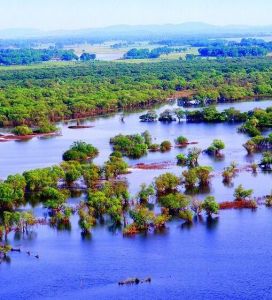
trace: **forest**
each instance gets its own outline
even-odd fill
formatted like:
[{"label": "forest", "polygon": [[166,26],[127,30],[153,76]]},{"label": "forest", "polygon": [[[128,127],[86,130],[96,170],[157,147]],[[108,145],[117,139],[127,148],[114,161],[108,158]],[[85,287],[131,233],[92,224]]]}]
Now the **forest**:
[{"label": "forest", "polygon": [[160,48],[155,48],[151,50],[147,49],[138,49],[134,48],[128,51],[124,56],[125,59],[150,59],[159,58],[161,55],[166,54],[166,55],[171,53],[175,52],[179,53],[184,51],[184,48],[178,48],[162,47],[158,47]]},{"label": "forest", "polygon": [[73,50],[61,50],[56,48],[42,49],[31,49],[26,48],[24,49],[0,49],[0,65],[6,65],[4,66],[15,65],[29,65],[34,63],[45,62],[54,60],[55,61],[70,61],[79,59],[83,61],[94,60],[97,56],[94,54],[86,53],[82,53],[80,57],[75,54]]},{"label": "forest", "polygon": [[35,125],[41,120],[57,121],[64,119],[76,118],[125,109],[129,109],[165,101],[170,98],[175,98],[184,92],[190,92],[194,98],[199,99],[204,102],[216,103],[222,101],[235,101],[246,98],[272,96],[272,81],[271,77],[272,61],[271,57],[261,57],[259,58],[245,58],[210,60],[182,61],[181,60],[139,64],[119,62],[73,62],[64,64],[54,63],[21,67],[0,68],[0,121],[2,126]]},{"label": "forest", "polygon": [[243,38],[240,42],[230,41],[209,41],[202,43],[195,44],[196,47],[203,47],[198,50],[200,55],[204,57],[239,57],[254,56],[252,57],[261,56],[266,56],[272,49],[272,42],[267,42],[261,39],[247,38]]}]

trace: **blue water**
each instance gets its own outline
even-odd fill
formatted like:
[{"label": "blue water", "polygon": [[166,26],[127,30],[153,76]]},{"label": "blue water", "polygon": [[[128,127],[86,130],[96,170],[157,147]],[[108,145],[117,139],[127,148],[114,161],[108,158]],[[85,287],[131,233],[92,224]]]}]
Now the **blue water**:
[{"label": "blue water", "polygon": [[[164,233],[158,234],[150,233],[130,238],[123,238],[121,231],[112,231],[107,224],[103,226],[98,225],[93,229],[90,239],[82,239],[76,216],[72,217],[72,231],[58,231],[47,226],[34,227],[31,234],[23,236],[10,234],[8,238],[11,245],[22,249],[21,253],[10,253],[10,262],[0,264],[0,299],[105,299],[272,299],[272,249],[271,245],[272,219],[272,210],[261,206],[255,211],[247,210],[221,211],[219,217],[211,221],[206,218],[196,219],[191,227],[183,225],[181,221],[171,221]],[[4,178],[11,173],[21,172],[27,169],[48,166],[61,161],[61,156],[74,140],[80,139],[93,143],[101,152],[95,163],[102,164],[111,152],[109,138],[119,133],[137,133],[148,129],[157,143],[167,138],[173,141],[179,135],[185,135],[192,141],[199,142],[198,147],[204,149],[216,138],[221,138],[226,142],[225,157],[222,161],[216,161],[204,154],[200,156],[200,164],[213,166],[215,175],[211,183],[210,190],[197,196],[201,199],[210,194],[216,196],[218,201],[232,200],[234,188],[241,183],[247,188],[253,188],[255,198],[272,192],[271,175],[259,172],[257,176],[249,172],[241,172],[234,180],[234,185],[229,187],[224,185],[220,173],[233,159],[243,166],[260,159],[260,155],[248,156],[242,145],[249,137],[237,133],[237,125],[223,124],[162,124],[158,122],[154,124],[140,123],[138,118],[141,113],[134,113],[126,116],[124,125],[120,120],[120,114],[104,118],[93,119],[85,122],[96,126],[88,129],[76,130],[68,129],[67,124],[60,124],[63,136],[47,139],[36,139],[26,142],[10,142],[0,144],[0,176]],[[135,196],[141,183],[151,183],[154,177],[167,171],[181,175],[183,168],[175,166],[175,158],[178,153],[187,151],[174,148],[171,152],[163,154],[153,153],[136,161],[128,160],[131,167],[140,162],[169,162],[169,170],[135,170],[126,176],[131,194]],[[233,106],[245,111],[257,107],[268,107],[272,101],[260,101],[221,105],[220,109]],[[133,286],[119,286],[117,282],[129,277],[152,277],[152,282]],[[45,211],[39,206],[33,211],[41,216]],[[68,200],[71,204],[75,203],[81,198]],[[170,106],[162,106],[160,112]],[[27,255],[26,251],[31,251],[31,256]],[[35,258],[36,253],[40,259]]]},{"label": "blue water", "polygon": [[[74,230],[70,233],[65,232],[59,233],[53,230],[49,230],[45,227],[38,230],[37,236],[24,240],[24,248],[39,253],[41,258],[37,259],[24,253],[12,255],[10,264],[1,264],[1,299],[94,299],[160,299],[271,299],[271,283],[272,253],[271,242],[272,222],[272,209],[260,208],[257,212],[247,211],[226,211],[221,213],[219,218],[210,223],[205,219],[196,221],[192,227],[182,227],[180,222],[172,222],[164,234],[150,234],[133,238],[123,238],[119,232],[115,233],[110,232],[106,227],[99,227],[94,230],[91,240],[82,240],[79,230]],[[145,283],[137,286],[118,286],[117,281],[134,276],[145,277],[149,276],[153,279],[150,284]],[[15,244],[21,245],[21,241]]]}]

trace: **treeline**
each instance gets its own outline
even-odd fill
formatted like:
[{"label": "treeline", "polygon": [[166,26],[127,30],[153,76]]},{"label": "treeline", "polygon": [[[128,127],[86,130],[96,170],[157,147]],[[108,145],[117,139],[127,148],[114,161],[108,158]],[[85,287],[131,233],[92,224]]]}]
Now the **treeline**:
[{"label": "treeline", "polygon": [[261,39],[254,39],[251,38],[247,39],[243,39],[239,42],[229,41],[230,42],[224,41],[213,41],[215,42],[210,41],[205,44],[199,44],[198,47],[203,47],[198,50],[200,55],[204,57],[238,57],[255,56],[253,57],[260,56],[266,56],[272,49],[272,42],[267,42]]},{"label": "treeline", "polygon": [[84,53],[79,57],[75,54],[73,50],[60,50],[55,48],[53,49],[0,49],[0,65],[28,65],[34,63],[50,61],[54,60],[59,61],[69,61],[81,59],[82,61],[93,60],[97,57],[95,54]]},{"label": "treeline", "polygon": [[55,65],[50,66],[36,65],[18,69],[14,68],[0,70],[0,124],[5,126],[26,124],[31,125],[39,124],[41,120],[47,119],[51,121],[88,116],[95,114],[138,107],[149,104],[162,102],[177,93],[188,90],[195,92],[193,97],[204,100],[208,99],[214,103],[218,101],[230,100],[234,101],[248,97],[263,96],[272,96],[272,61],[270,57],[253,59],[249,58],[226,60],[169,61],[154,63],[145,63],[137,64],[109,62],[71,63],[65,65]]},{"label": "treeline", "polygon": [[151,59],[158,58],[162,55],[165,54],[167,55],[174,52],[180,52],[184,51],[184,48],[176,48],[164,47],[161,47],[150,50],[148,49],[138,49],[134,48],[128,51],[124,56],[125,59]]},{"label": "treeline", "polygon": [[201,48],[198,50],[200,55],[204,57],[233,57],[260,56],[265,56],[268,54],[268,50],[265,48],[257,46],[228,46],[218,47],[210,46],[212,47],[205,48]]}]

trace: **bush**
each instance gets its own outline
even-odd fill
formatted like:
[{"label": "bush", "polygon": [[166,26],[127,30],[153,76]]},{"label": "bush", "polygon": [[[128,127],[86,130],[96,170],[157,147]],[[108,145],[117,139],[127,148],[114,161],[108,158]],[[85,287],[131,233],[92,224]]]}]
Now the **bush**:
[{"label": "bush", "polygon": [[207,212],[205,213],[209,216],[212,216],[213,214],[217,214],[219,210],[219,204],[216,202],[214,197],[212,196],[207,196],[202,204],[202,208]]},{"label": "bush", "polygon": [[155,182],[155,186],[158,193],[166,193],[170,192],[175,191],[180,183],[180,178],[175,175],[171,173],[165,173],[156,178]]},{"label": "bush", "polygon": [[187,159],[186,155],[182,154],[178,154],[176,157],[178,162],[178,165],[183,165],[184,167],[187,163]]},{"label": "bush", "polygon": [[161,152],[165,152],[170,151],[172,146],[170,141],[166,141],[168,140],[164,141],[163,141],[160,146],[160,150]]},{"label": "bush", "polygon": [[44,134],[56,132],[58,129],[55,125],[47,121],[45,121],[40,123],[39,122],[39,126],[37,130],[36,131],[37,133]]},{"label": "bush", "polygon": [[235,200],[239,201],[240,200],[244,200],[252,195],[253,191],[252,189],[245,190],[241,184],[235,189],[235,190],[234,194]]},{"label": "bush", "polygon": [[180,146],[185,145],[188,143],[188,139],[187,138],[183,136],[179,136],[175,141],[176,145]]},{"label": "bush", "polygon": [[66,151],[63,155],[63,160],[65,161],[69,161],[73,160],[78,161],[84,161],[88,159],[92,160],[93,159],[99,154],[97,147],[96,149],[93,145],[80,141],[76,141],[78,142],[74,142],[70,149]]},{"label": "bush", "polygon": [[124,135],[120,134],[110,139],[110,142],[113,146],[114,151],[118,151],[122,153],[122,154],[131,158],[139,158],[147,154],[148,147],[151,141],[151,138],[148,132],[144,132],[142,135],[138,134],[132,135]]},{"label": "bush", "polygon": [[25,136],[33,134],[33,133],[32,129],[27,126],[19,126],[15,127],[12,131],[12,133],[18,136]]},{"label": "bush", "polygon": [[184,195],[179,193],[172,193],[170,194],[169,194],[160,198],[159,201],[162,207],[167,208],[172,215],[178,214],[179,211],[188,207],[189,203],[189,202],[188,198]]}]

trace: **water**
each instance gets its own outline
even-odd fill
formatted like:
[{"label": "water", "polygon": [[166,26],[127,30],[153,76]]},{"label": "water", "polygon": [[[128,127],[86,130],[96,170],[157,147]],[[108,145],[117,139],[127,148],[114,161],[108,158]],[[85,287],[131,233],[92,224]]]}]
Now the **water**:
[{"label": "water", "polygon": [[[22,248],[22,253],[10,253],[11,262],[0,265],[0,299],[94,299],[158,299],[209,299],[213,298],[226,299],[271,299],[271,284],[272,250],[271,246],[272,210],[260,206],[257,211],[221,211],[219,218],[211,222],[204,217],[195,221],[192,227],[183,226],[181,221],[170,222],[166,231],[162,234],[149,233],[131,238],[123,238],[121,231],[112,232],[107,225],[93,228],[91,239],[82,239],[76,217],[72,217],[72,231],[60,231],[44,226],[35,227],[32,234],[28,236],[9,235],[11,245]],[[95,163],[102,164],[111,152],[109,138],[119,133],[136,133],[149,130],[157,143],[165,139],[173,140],[180,135],[184,135],[191,141],[199,141],[198,147],[204,149],[216,138],[223,139],[226,144],[225,157],[222,161],[216,161],[204,154],[200,157],[200,165],[213,165],[215,176],[208,191],[198,196],[201,200],[208,194],[215,195],[218,201],[233,200],[233,189],[241,183],[247,188],[253,188],[256,197],[271,193],[271,174],[242,172],[234,180],[234,186],[230,187],[224,186],[220,172],[234,160],[243,166],[260,159],[260,155],[248,156],[242,145],[249,137],[237,133],[237,125],[223,124],[163,124],[159,122],[152,124],[140,123],[138,117],[142,112],[125,115],[125,123],[120,122],[120,115],[94,119],[85,122],[96,126],[88,129],[76,130],[68,129],[67,124],[60,124],[63,136],[47,139],[35,139],[25,142],[10,142],[0,144],[0,176],[4,179],[7,175],[33,168],[48,166],[60,162],[62,153],[68,148],[73,141],[80,139],[92,143],[99,148],[100,154]],[[135,163],[169,162],[169,170],[136,170],[126,176],[131,194],[135,194],[142,182],[151,183],[154,177],[167,171],[181,175],[183,168],[175,166],[175,158],[178,153],[187,151],[174,148],[171,152],[163,154],[153,153],[139,160],[127,160],[132,167]],[[233,106],[244,111],[257,107],[266,107],[271,105],[271,101],[251,102],[220,105],[220,109]],[[118,286],[117,281],[137,276],[142,278],[152,276],[152,283],[135,286]],[[41,215],[44,211],[38,206],[34,211]],[[162,106],[157,111],[161,111],[170,106]],[[25,252],[30,250],[33,255],[29,256]],[[33,257],[38,252],[40,259]],[[71,204],[78,199],[70,199]]]}]

